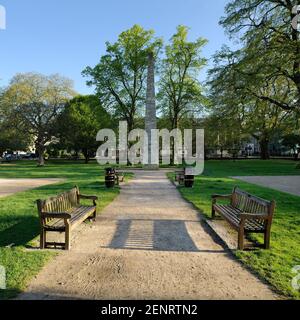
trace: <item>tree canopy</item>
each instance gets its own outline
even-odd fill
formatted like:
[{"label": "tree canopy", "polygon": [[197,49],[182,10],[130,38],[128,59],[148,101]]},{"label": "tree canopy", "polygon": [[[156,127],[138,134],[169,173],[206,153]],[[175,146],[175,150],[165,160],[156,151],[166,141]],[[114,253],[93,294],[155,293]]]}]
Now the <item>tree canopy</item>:
[{"label": "tree canopy", "polygon": [[161,68],[159,86],[159,92],[158,97],[160,101],[160,109],[169,119],[172,129],[179,127],[179,122],[185,115],[200,111],[205,101],[202,87],[199,81],[199,73],[206,63],[206,59],[202,58],[201,51],[207,40],[199,38],[193,42],[188,41],[188,28],[181,25],[177,27],[177,31],[172,37],[169,44],[165,47],[165,56],[161,63]]},{"label": "tree canopy", "polygon": [[299,34],[298,30],[294,29],[291,24],[296,14],[292,8],[300,3],[296,0],[252,0],[246,1],[232,0],[226,7],[226,16],[221,19],[221,24],[232,38],[237,37],[241,39],[242,49],[235,52],[222,52],[220,56],[226,57],[230,59],[229,65],[235,71],[247,86],[237,86],[246,89],[247,93],[261,100],[275,105],[285,110],[292,110],[299,114],[300,108],[300,49]]},{"label": "tree canopy", "polygon": [[88,67],[83,71],[83,75],[91,78],[87,83],[94,86],[103,106],[114,115],[118,119],[127,121],[129,130],[133,130],[137,116],[143,112],[145,100],[145,90],[147,71],[148,54],[151,50],[156,56],[162,44],[161,39],[154,38],[154,30],[144,30],[140,25],[135,25],[130,29],[123,32],[119,35],[118,41],[112,44],[108,42],[106,44],[106,54],[100,58],[100,63],[93,67]]},{"label": "tree canopy", "polygon": [[46,76],[38,73],[28,73],[24,74],[18,74],[11,80],[10,84],[3,94],[1,101],[2,109],[4,109],[8,117],[13,120],[12,125],[18,128],[19,131],[29,134],[33,139],[39,155],[39,165],[44,165],[44,155],[46,144],[51,141],[55,133],[54,128],[57,117],[62,111],[66,102],[74,95],[73,85],[72,81],[59,75]]},{"label": "tree canopy", "polygon": [[69,149],[73,150],[77,153],[82,152],[85,158],[86,163],[88,163],[90,157],[94,155],[97,149],[98,145],[96,141],[96,137],[99,130],[106,128],[110,128],[112,125],[112,121],[111,117],[101,104],[98,97],[93,95],[87,96],[78,96],[67,103],[65,108],[59,117],[57,123],[57,131],[62,145]]},{"label": "tree canopy", "polygon": [[300,51],[299,32],[292,28],[291,23],[295,15],[293,7],[298,4],[297,1],[283,0],[257,0],[241,1],[233,0],[226,5],[226,16],[222,18],[220,22],[232,39],[239,39],[240,49],[233,51],[225,46],[214,56],[215,65],[209,72],[209,86],[212,105],[212,112],[223,116],[224,120],[232,119],[233,115],[239,115],[235,125],[240,127],[242,131],[256,138],[260,144],[262,158],[267,159],[269,155],[268,150],[269,141],[276,132],[296,128],[300,113]]}]

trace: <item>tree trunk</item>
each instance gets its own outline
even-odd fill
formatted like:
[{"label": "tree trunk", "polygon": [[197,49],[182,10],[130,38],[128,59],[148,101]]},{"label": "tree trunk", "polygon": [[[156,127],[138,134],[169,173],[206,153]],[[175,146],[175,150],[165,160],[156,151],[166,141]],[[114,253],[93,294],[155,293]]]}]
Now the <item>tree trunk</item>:
[{"label": "tree trunk", "polygon": [[134,117],[130,116],[127,120],[128,130],[128,132],[132,132],[130,131],[134,130]]},{"label": "tree trunk", "polygon": [[269,148],[269,139],[266,137],[262,137],[259,141],[261,153],[261,158],[262,160],[266,160],[270,159]]},{"label": "tree trunk", "polygon": [[45,148],[43,144],[39,144],[37,145],[38,159],[38,166],[43,166],[45,165],[45,161],[44,156]]},{"label": "tree trunk", "polygon": [[89,152],[86,148],[84,151],[83,149],[83,153],[85,160],[85,164],[88,164],[90,159],[89,158]]},{"label": "tree trunk", "polygon": [[173,116],[175,117],[172,119],[172,129],[177,129],[179,126],[179,119],[178,119],[179,117],[177,113]]},{"label": "tree trunk", "polygon": [[295,161],[299,161],[300,160],[299,157],[300,151],[300,147],[298,150],[298,147],[295,151]]},{"label": "tree trunk", "polygon": [[78,162],[79,156],[79,151],[75,151],[74,157],[76,162],[77,160]]},{"label": "tree trunk", "polygon": [[[171,166],[175,165],[175,141],[172,139],[171,138],[170,145],[171,143],[170,148],[170,164]],[[176,113],[172,119],[172,130],[180,128],[179,127],[179,117],[177,113]]]}]

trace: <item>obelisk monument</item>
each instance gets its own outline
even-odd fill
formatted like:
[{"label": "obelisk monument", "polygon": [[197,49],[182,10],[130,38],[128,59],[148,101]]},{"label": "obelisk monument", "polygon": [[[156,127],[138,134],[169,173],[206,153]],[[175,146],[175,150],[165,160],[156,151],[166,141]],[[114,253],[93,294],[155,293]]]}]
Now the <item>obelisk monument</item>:
[{"label": "obelisk monument", "polygon": [[156,106],[155,83],[155,60],[154,55],[151,51],[148,56],[148,72],[147,81],[146,104],[145,128],[148,136],[148,161],[145,161],[144,168],[151,170],[155,170],[159,169],[159,164],[151,162],[152,147],[154,143],[152,140],[151,135],[153,129],[157,129]]}]

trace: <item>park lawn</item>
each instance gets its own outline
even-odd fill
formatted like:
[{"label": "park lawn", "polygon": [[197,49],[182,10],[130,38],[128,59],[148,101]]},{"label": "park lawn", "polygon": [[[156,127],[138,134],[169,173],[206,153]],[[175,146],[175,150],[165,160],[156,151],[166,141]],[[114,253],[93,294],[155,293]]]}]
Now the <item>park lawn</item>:
[{"label": "park lawn", "polygon": [[31,278],[38,273],[48,260],[58,253],[54,251],[26,250],[26,246],[30,246],[31,241],[39,235],[39,223],[35,200],[59,194],[77,185],[83,194],[99,196],[99,211],[107,205],[120,193],[118,188],[110,189],[106,189],[104,183],[104,169],[94,162],[90,164],[86,165],[81,162],[49,162],[46,167],[38,168],[35,162],[20,162],[9,165],[0,165],[0,178],[62,178],[66,180],[58,184],[46,186],[20,193],[0,199],[0,264],[6,268],[7,278],[7,290],[0,290],[0,299],[6,299],[15,297],[18,293],[24,290]]},{"label": "park lawn", "polygon": [[[278,160],[264,161],[254,160],[246,161],[207,161],[205,165],[205,170],[204,175],[197,177],[194,188],[190,189],[180,187],[179,190],[186,199],[194,204],[207,218],[211,218],[211,195],[215,193],[220,194],[230,194],[234,186],[238,186],[256,195],[269,200],[275,199],[277,202],[277,206],[272,228],[271,243],[271,250],[258,249],[253,251],[236,251],[235,254],[244,264],[248,266],[264,279],[268,281],[279,292],[289,298],[300,299],[300,292],[293,289],[291,285],[291,279],[297,275],[291,272],[293,267],[300,264],[300,197],[270,189],[243,182],[230,178],[230,176],[277,175],[300,175],[300,170],[296,168],[295,162],[291,161],[282,161]],[[252,239],[263,243],[263,236],[259,235],[253,235]]]}]

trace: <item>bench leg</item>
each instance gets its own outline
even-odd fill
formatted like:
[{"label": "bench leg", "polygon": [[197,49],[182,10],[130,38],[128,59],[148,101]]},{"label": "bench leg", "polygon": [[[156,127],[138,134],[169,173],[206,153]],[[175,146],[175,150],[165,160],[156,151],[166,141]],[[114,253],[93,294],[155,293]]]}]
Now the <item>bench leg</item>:
[{"label": "bench leg", "polygon": [[45,246],[46,242],[46,232],[43,227],[42,229],[41,227],[40,240],[40,249],[45,249],[46,245]]},{"label": "bench leg", "polygon": [[66,226],[65,235],[65,250],[70,250],[71,246],[70,235],[70,226],[68,225]]},{"label": "bench leg", "polygon": [[239,232],[238,233],[238,250],[244,250],[244,228],[240,228]]},{"label": "bench leg", "polygon": [[93,221],[96,222],[97,216],[97,211],[96,209],[93,215]]},{"label": "bench leg", "polygon": [[264,248],[266,249],[270,249],[270,230],[266,230],[268,231],[265,231],[264,236]]},{"label": "bench leg", "polygon": [[214,205],[212,205],[212,219],[215,219],[216,215],[215,208],[214,210]]}]

